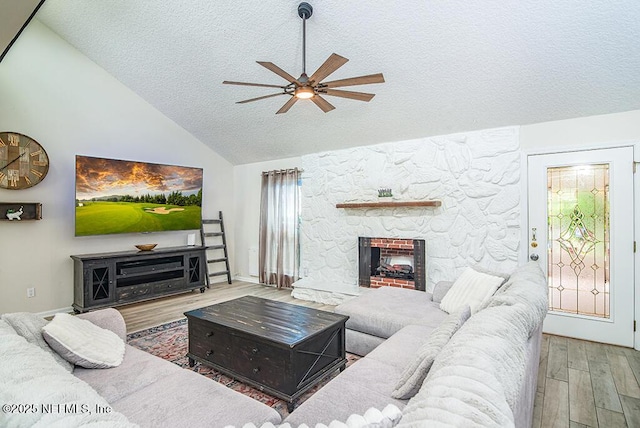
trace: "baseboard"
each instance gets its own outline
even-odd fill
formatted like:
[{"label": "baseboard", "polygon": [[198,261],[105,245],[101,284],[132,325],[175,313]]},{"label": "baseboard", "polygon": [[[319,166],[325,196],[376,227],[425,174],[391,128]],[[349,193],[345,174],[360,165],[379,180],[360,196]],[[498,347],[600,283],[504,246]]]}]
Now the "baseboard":
[{"label": "baseboard", "polygon": [[61,308],[53,310],[36,313],[38,315],[44,318],[53,316],[58,313],[74,313],[74,311],[72,307],[64,307],[66,308]]},{"label": "baseboard", "polygon": [[258,277],[252,277],[238,276],[234,276],[233,280],[234,279],[235,280],[252,283],[256,284],[260,284]]}]

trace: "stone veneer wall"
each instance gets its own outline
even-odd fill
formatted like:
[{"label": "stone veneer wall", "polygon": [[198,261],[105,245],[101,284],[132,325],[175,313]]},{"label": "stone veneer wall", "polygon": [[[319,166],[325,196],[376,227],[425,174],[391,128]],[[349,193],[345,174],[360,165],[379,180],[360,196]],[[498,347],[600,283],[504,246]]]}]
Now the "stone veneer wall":
[{"label": "stone veneer wall", "polygon": [[[426,239],[427,290],[431,290],[435,281],[454,280],[467,265],[476,264],[495,271],[509,272],[517,266],[520,237],[520,157],[518,127],[508,127],[340,150],[303,156],[301,248],[301,271],[304,277],[294,284],[294,297],[335,304],[348,295],[358,294],[358,236]],[[336,209],[336,203],[347,202],[378,201],[378,188],[392,188],[393,200],[442,200],[441,208]]]}]

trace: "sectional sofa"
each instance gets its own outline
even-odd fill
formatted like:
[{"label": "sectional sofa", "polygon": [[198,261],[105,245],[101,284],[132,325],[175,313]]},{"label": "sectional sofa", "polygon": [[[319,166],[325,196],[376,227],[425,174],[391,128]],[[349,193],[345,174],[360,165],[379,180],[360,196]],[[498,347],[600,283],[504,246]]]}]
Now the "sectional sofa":
[{"label": "sectional sofa", "polygon": [[[242,425],[248,421],[260,424],[267,422],[278,423],[282,420],[278,411],[192,371],[127,345],[123,362],[115,368],[101,369],[90,369],[75,367],[73,371],[53,355],[38,335],[43,324],[29,314],[12,314],[0,320],[0,378],[3,386],[0,390],[0,404],[20,406],[0,413],[0,427],[58,426],[64,428],[97,424],[100,428],[119,427],[222,427],[226,425]],[[126,326],[120,313],[113,308],[77,315],[100,327],[113,331],[124,341],[126,337]],[[42,405],[59,405],[44,413]]]},{"label": "sectional sofa", "polygon": [[[371,407],[382,409],[390,403],[403,410],[399,427],[477,426],[484,427],[518,427],[527,428],[531,426],[538,371],[543,320],[548,310],[546,280],[537,263],[531,262],[514,271],[490,298],[484,302],[441,348],[417,393],[409,399],[399,399],[392,396],[406,367],[414,362],[422,347],[449,316],[440,309],[440,295],[433,302],[433,295],[418,291],[388,287],[377,289],[336,307],[336,312],[351,316],[347,323],[347,350],[366,355],[335,378],[296,409],[285,421],[294,426],[305,423],[312,427],[317,423],[329,424],[332,420],[345,421],[352,413],[361,414]],[[448,284],[441,284],[445,290]]]},{"label": "sectional sofa", "polygon": [[[0,414],[0,426],[56,425],[70,427],[98,421],[103,427],[138,426],[242,427],[246,424],[325,427],[366,426],[396,426],[405,427],[438,426],[529,427],[531,423],[539,358],[542,322],[547,310],[546,283],[538,264],[530,263],[514,271],[508,280],[463,323],[469,309],[447,315],[427,292],[387,288],[372,291],[335,309],[351,316],[349,328],[354,333],[348,344],[365,356],[341,373],[298,407],[283,422],[276,411],[202,376],[128,346],[122,364],[112,369],[85,369],[76,367],[72,374],[33,338],[28,340],[7,322],[0,320],[0,379],[4,380],[0,394],[0,404],[65,403],[71,407],[89,402],[92,413],[72,412],[44,413],[22,406]],[[441,341],[425,379],[411,377],[419,382],[411,397],[394,398],[408,366],[422,367],[424,349],[433,350],[433,337],[442,337],[443,326],[454,324],[456,328],[451,337]],[[119,313],[111,308],[78,315],[125,338],[125,325]],[[390,408],[402,409],[402,414],[366,425],[365,414],[371,415],[371,409]],[[391,316],[385,308],[390,306],[403,309]],[[373,347],[371,336],[379,339]],[[102,414],[95,409],[111,409]]]}]

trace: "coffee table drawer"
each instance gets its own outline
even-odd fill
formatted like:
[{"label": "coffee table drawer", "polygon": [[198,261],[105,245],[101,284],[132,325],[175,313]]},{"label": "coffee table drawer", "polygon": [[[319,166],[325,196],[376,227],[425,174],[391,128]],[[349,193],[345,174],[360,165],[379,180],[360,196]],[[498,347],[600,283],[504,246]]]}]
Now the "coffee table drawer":
[{"label": "coffee table drawer", "polygon": [[208,323],[190,320],[189,331],[189,352],[194,355],[213,363],[225,366],[229,364],[234,360],[232,352],[232,336],[223,330],[215,327]]},{"label": "coffee table drawer", "polygon": [[287,382],[285,375],[288,372],[286,368],[289,364],[287,350],[238,336],[233,337],[233,343],[235,354],[235,358],[228,366],[230,369],[247,378],[275,389],[284,390]]}]

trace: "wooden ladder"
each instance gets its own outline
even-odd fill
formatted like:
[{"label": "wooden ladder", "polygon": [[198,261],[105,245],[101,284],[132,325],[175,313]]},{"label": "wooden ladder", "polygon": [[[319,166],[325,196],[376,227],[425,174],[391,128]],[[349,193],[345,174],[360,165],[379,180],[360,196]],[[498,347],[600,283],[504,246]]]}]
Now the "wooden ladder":
[{"label": "wooden ladder", "polygon": [[[223,216],[222,211],[219,211],[219,219],[203,219],[200,232],[202,246],[204,246],[207,255],[206,266],[207,273],[206,278],[206,283],[208,289],[211,283],[210,278],[218,276],[227,275],[228,284],[232,284],[231,274],[229,264],[228,254],[224,228]],[[219,231],[205,231],[205,225],[213,225],[219,225]],[[210,269],[210,265],[218,265],[224,262],[225,266],[225,270]],[[212,243],[208,242],[207,238],[221,238],[221,242],[217,239],[218,242]],[[209,250],[213,251],[219,255],[209,258]],[[223,257],[220,257],[219,250],[223,250]]]}]

